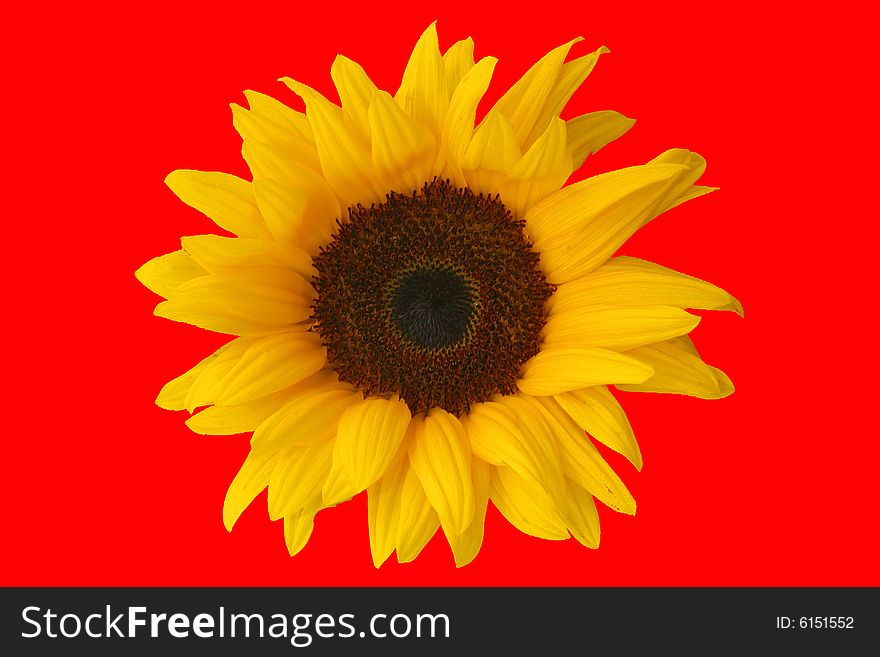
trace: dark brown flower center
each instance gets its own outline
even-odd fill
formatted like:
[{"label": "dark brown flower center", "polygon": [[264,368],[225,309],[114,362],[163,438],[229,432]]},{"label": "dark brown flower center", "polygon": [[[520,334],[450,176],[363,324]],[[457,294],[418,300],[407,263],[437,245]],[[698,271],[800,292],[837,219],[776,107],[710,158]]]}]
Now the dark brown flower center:
[{"label": "dark brown flower center", "polygon": [[539,258],[524,234],[522,221],[515,220],[499,199],[475,195],[469,190],[436,180],[408,196],[391,192],[381,204],[348,208],[349,221],[341,223],[333,238],[314,259],[317,298],[313,307],[314,328],[328,349],[328,360],[341,379],[354,384],[370,395],[399,395],[415,414],[437,406],[457,415],[497,393],[513,394],[520,366],[538,352],[540,331],[545,321],[544,305],[553,290],[540,269]]}]

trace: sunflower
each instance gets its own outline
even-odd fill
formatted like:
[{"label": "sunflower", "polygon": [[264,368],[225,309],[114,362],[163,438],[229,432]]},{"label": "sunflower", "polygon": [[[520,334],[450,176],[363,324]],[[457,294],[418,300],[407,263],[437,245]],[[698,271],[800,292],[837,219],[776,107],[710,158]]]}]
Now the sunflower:
[{"label": "sunflower", "polygon": [[647,163],[564,185],[585,158],[627,131],[634,122],[614,111],[594,112],[566,121],[558,115],[606,49],[568,60],[575,39],[543,56],[474,126],[478,106],[497,63],[491,56],[474,62],[472,39],[460,40],[441,55],[434,24],[417,42],[396,95],[378,89],[358,64],[339,55],[330,70],[340,105],[298,81],[281,79],[306,105],[303,114],[266,95],[246,90],[248,108],[231,106],[253,182],[222,173],[178,169],[165,180],[175,195],[236,237],[205,235],[184,237],[181,249],[147,262],[135,275],[164,299],[154,311],[159,316],[236,337],[163,388],[156,403],[164,409],[196,411],[186,422],[198,434],[252,433],[249,455],[228,489],[222,513],[227,529],[267,486],[269,518],[284,519],[284,536],[291,556],[304,548],[318,512],[367,491],[370,547],[377,568],[394,552],[401,563],[411,561],[441,527],[459,566],[469,563],[480,550],[489,499],[512,525],[530,535],[552,540],[572,538],[593,549],[600,543],[596,499],[618,512],[634,514],[635,501],[589,437],[641,467],[641,454],[623,410],[608,387],[721,398],[734,390],[726,375],[702,361],[687,335],[700,320],[684,308],[742,311],[738,301],[716,286],[640,259],[613,256],[627,238],[658,214],[712,190],[695,184],[706,166],[699,154],[671,149]]}]

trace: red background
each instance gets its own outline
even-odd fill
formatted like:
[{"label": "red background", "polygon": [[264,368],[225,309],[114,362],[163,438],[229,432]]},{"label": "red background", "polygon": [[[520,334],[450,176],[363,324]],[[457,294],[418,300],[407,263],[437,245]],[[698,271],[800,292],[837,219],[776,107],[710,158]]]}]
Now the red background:
[{"label": "red background", "polygon": [[[776,9],[773,3],[533,3],[413,3],[379,10],[356,4],[284,2],[135,9],[34,7],[7,16],[2,33],[4,157],[3,313],[5,390],[0,585],[880,585],[877,552],[876,319],[876,204],[859,198],[876,190],[876,107],[868,104],[869,21],[857,8],[837,2],[835,14],[812,14],[799,3]],[[600,509],[603,543],[598,551],[521,535],[490,507],[483,550],[472,565],[457,571],[440,533],[414,564],[373,569],[369,555],[365,497],[320,514],[311,541],[299,557],[287,557],[280,524],[268,521],[263,494],[228,535],[220,521],[224,492],[247,452],[247,436],[201,438],[184,427],[185,414],[162,411],[152,403],[162,384],[197,361],[226,338],[151,316],[156,297],[137,283],[132,273],[144,260],[178,248],[178,236],[214,231],[208,220],[180,203],[161,181],[175,167],[247,173],[228,107],[248,87],[296,102],[276,79],[287,74],[332,95],[329,67],[338,51],[362,63],[380,87],[396,89],[409,51],[422,30],[436,17],[442,46],[473,35],[478,54],[500,57],[490,97],[494,99],[539,56],[577,34],[587,37],[577,53],[611,47],[564,115],[614,108],[639,121],[624,138],[587,162],[583,175],[646,161],[669,147],[691,147],[710,162],[702,182],[723,190],[679,207],[642,230],[624,250],[723,285],[744,303],[747,318],[708,312],[693,336],[706,360],[728,371],[738,391],[720,402],[673,396],[620,394],[642,446],[646,466],[640,474],[614,453],[607,456],[639,501],[635,518]]]}]

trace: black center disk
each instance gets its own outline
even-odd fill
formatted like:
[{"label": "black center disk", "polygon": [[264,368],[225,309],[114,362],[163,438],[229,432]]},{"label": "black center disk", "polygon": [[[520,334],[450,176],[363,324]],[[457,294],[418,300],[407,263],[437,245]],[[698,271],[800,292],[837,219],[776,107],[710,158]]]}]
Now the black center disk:
[{"label": "black center disk", "polygon": [[470,287],[464,277],[449,269],[417,269],[403,275],[393,296],[392,307],[392,316],[403,335],[416,344],[429,349],[450,346],[464,338],[468,330],[473,312],[473,301]]},{"label": "black center disk", "polygon": [[415,414],[437,406],[459,416],[473,403],[485,401],[495,394],[513,394],[520,366],[538,352],[540,331],[546,320],[544,305],[553,291],[540,269],[539,258],[524,235],[522,221],[515,220],[497,197],[488,198],[437,180],[408,196],[391,192],[382,204],[349,208],[349,222],[342,222],[330,243],[314,258],[316,299],[313,309],[314,328],[328,349],[328,361],[342,379],[355,385],[369,395],[398,394]]}]

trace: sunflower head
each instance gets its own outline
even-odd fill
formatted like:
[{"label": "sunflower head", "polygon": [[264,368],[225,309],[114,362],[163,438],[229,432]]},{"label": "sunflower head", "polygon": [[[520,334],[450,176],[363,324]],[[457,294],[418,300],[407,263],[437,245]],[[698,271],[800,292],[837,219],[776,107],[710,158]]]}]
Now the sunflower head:
[{"label": "sunflower head", "polygon": [[165,409],[196,411],[186,422],[198,434],[252,433],[250,453],[228,490],[222,513],[228,529],[262,489],[268,488],[269,516],[284,521],[284,536],[292,556],[306,545],[317,513],[367,491],[370,545],[377,568],[395,551],[400,562],[412,561],[440,527],[459,566],[479,553],[489,499],[515,527],[533,536],[599,545],[599,522],[595,500],[623,513],[635,513],[635,501],[592,443],[595,439],[641,468],[640,449],[612,390],[663,392],[718,399],[734,389],[723,372],[702,362],[688,335],[700,321],[688,309],[742,310],[737,301],[718,287],[641,259],[613,255],[638,228],[675,205],[712,191],[695,183],[706,167],[702,157],[685,150],[670,150],[647,163],[564,185],[586,157],[628,131],[633,121],[613,111],[599,111],[563,121],[561,111],[606,49],[569,59],[576,39],[546,54],[480,119],[476,111],[497,62],[492,56],[475,61],[471,39],[456,42],[441,55],[434,24],[419,38],[395,95],[377,88],[360,66],[340,55],[330,69],[339,104],[291,78],[281,80],[306,104],[303,114],[262,93],[245,92],[249,108],[232,107],[252,181],[221,173],[178,170],[165,181],[178,196],[233,236],[186,236],[180,250],[153,259],[138,270],[137,278],[163,298],[155,314],[235,337],[164,387],[156,402]]}]

